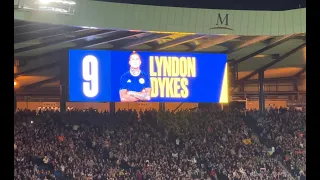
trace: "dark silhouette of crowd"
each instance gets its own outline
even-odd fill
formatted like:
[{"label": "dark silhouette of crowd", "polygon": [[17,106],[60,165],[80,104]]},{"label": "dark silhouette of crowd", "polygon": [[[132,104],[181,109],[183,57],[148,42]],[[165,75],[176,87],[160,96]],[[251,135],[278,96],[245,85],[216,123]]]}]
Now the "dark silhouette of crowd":
[{"label": "dark silhouette of crowd", "polygon": [[[184,110],[176,112],[159,112],[152,110],[141,112],[130,110],[120,110],[115,113],[101,112],[92,109],[84,111],[80,110],[74,110],[63,113],[52,111],[41,111],[19,110],[15,113],[14,128],[14,179],[20,180],[31,179],[39,180],[48,179],[94,179],[115,179],[120,180],[135,179],[140,180],[157,179],[216,179],[230,179],[234,180],[255,179],[290,179],[291,173],[301,178],[305,176],[305,154],[296,152],[305,151],[305,112],[295,111],[280,112],[275,110],[268,112],[266,116],[261,116],[255,111],[247,111],[246,116],[243,112],[235,110],[228,112],[217,110]],[[275,152],[270,154],[269,147],[275,147]]]}]

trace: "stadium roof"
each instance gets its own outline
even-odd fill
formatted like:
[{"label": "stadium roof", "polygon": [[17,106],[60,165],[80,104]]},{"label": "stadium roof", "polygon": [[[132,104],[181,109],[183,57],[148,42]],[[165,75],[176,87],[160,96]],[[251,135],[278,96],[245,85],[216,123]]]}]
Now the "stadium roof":
[{"label": "stadium roof", "polygon": [[220,9],[243,10],[266,10],[273,11],[286,10],[300,8],[306,8],[306,0],[284,0],[280,1],[274,0],[263,1],[249,0],[244,0],[240,1],[236,0],[211,1],[205,0],[196,0],[198,1],[190,0],[174,0],[176,1],[168,0],[160,0],[162,1],[154,0],[96,0],[94,1],[113,2],[130,4],[151,5],[161,6],[176,7],[201,8],[202,9]]},{"label": "stadium roof", "polygon": [[257,83],[258,74],[259,70],[266,70],[265,75],[266,81],[287,81],[305,74],[306,66],[306,40],[305,33],[296,34],[292,34],[284,36],[248,36],[226,35],[212,35],[180,33],[164,33],[154,32],[91,28],[87,27],[74,27],[63,25],[41,23],[18,20],[14,20],[14,53],[15,63],[14,76],[20,86],[17,92],[24,94],[42,93],[49,94],[59,94],[60,74],[60,65],[62,61],[68,61],[68,49],[118,49],[133,50],[156,51],[177,51],[223,53],[227,53],[229,62],[238,68],[238,83]]}]

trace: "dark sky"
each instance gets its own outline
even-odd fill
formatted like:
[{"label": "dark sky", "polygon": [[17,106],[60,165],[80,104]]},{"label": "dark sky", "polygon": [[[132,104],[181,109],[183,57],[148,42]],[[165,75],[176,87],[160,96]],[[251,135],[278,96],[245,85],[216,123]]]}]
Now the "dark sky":
[{"label": "dark sky", "polygon": [[178,7],[203,8],[212,9],[223,9],[246,10],[273,10],[271,11],[282,10],[295,9],[301,7],[306,7],[306,0],[97,0],[100,1],[104,1],[124,3],[138,4],[151,5],[165,6]]}]

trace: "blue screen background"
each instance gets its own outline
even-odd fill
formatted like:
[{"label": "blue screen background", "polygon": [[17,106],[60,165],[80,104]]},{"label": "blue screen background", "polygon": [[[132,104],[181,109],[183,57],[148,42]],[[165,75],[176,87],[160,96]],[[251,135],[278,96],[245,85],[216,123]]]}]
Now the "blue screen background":
[{"label": "blue screen background", "polygon": [[[69,50],[69,101],[76,102],[120,102],[119,94],[120,82],[120,77],[129,70],[129,57],[132,52],[130,51],[119,51],[97,50]],[[149,56],[189,56],[196,57],[197,61],[196,69],[197,75],[195,78],[189,78],[189,98],[160,98],[162,97],[152,98],[150,102],[219,102],[227,56],[226,54],[193,53],[161,52],[147,52],[137,51],[141,58],[142,63],[140,69],[149,74]],[[98,60],[99,72],[99,91],[98,95],[92,98],[88,98],[83,94],[82,87],[83,80],[82,75],[82,59],[88,55],[94,55]]]}]

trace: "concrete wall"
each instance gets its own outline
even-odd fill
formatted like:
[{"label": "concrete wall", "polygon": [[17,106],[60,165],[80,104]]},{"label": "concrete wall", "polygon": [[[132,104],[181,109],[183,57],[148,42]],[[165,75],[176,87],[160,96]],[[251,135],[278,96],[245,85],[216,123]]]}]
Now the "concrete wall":
[{"label": "concrete wall", "polygon": [[[194,108],[198,107],[198,103],[183,103],[177,110],[191,109]],[[165,109],[171,111],[175,110],[181,103],[166,103],[165,105]]]},{"label": "concrete wall", "polygon": [[99,111],[109,111],[109,103],[89,103],[73,102],[67,102],[67,107],[71,107],[79,109],[87,109],[91,108],[96,109]]},{"label": "concrete wall", "polygon": [[[271,100],[266,100],[265,103],[265,107],[267,108],[271,107],[275,107],[279,108],[280,106],[283,107],[287,107],[287,101]],[[247,101],[247,109],[259,109],[259,102],[258,100],[256,101]]]},{"label": "concrete wall", "polygon": [[305,76],[299,80],[298,83],[298,87],[299,91],[306,91],[306,76]]},{"label": "concrete wall", "polygon": [[[264,89],[266,92],[269,91],[273,92],[277,91],[282,92],[290,92],[295,91],[294,88],[294,84],[289,82],[290,83],[267,83],[264,85]],[[259,85],[257,84],[246,84],[244,88],[244,91],[247,92],[259,92]],[[299,91],[305,91],[306,89],[306,80],[305,78],[301,80],[300,79],[298,86]],[[233,88],[233,87],[228,88],[234,92],[240,92],[240,90],[239,86],[233,90]]]},{"label": "concrete wall", "polygon": [[17,102],[17,109],[27,109],[34,110],[38,110],[39,107],[42,107],[43,103],[41,102]]},{"label": "concrete wall", "polygon": [[[276,83],[278,84],[273,83],[275,84],[265,84],[264,87],[264,91],[273,91],[271,92],[280,91],[294,91],[294,87],[292,83]],[[244,91],[247,92],[258,92],[259,90],[259,85],[257,84],[253,84],[251,85],[247,85],[244,87]]]},{"label": "concrete wall", "polygon": [[[60,107],[60,103],[58,102],[34,102],[21,101],[17,102],[17,109],[23,109],[38,110],[39,107]],[[87,109],[91,108],[96,109],[100,111],[109,111],[109,103],[83,103],[67,102],[66,106],[71,108],[71,107],[79,109]]]},{"label": "concrete wall", "polygon": [[116,108],[114,109],[119,110],[119,109],[121,110],[125,110],[132,109],[138,111],[143,110],[141,111],[155,109],[155,110],[159,110],[159,103],[140,102],[135,102],[127,103],[121,102],[123,103],[116,103]]},{"label": "concrete wall", "polygon": [[[120,102],[115,104],[116,108],[116,110],[123,110],[134,109],[138,111],[150,110],[152,109],[159,110],[159,103],[140,102],[134,103],[120,103]],[[109,111],[109,103],[91,103],[71,102],[67,102],[67,107],[79,109],[87,109],[91,108],[96,109],[100,111]],[[22,109],[38,110],[39,107],[60,107],[60,103],[58,102],[35,102],[19,101],[21,102],[17,102],[17,108]],[[197,107],[198,107],[198,103],[183,103],[178,109],[178,110],[185,109],[191,109]],[[165,106],[166,109],[171,111],[176,109],[180,104],[181,103],[166,103]]]}]

